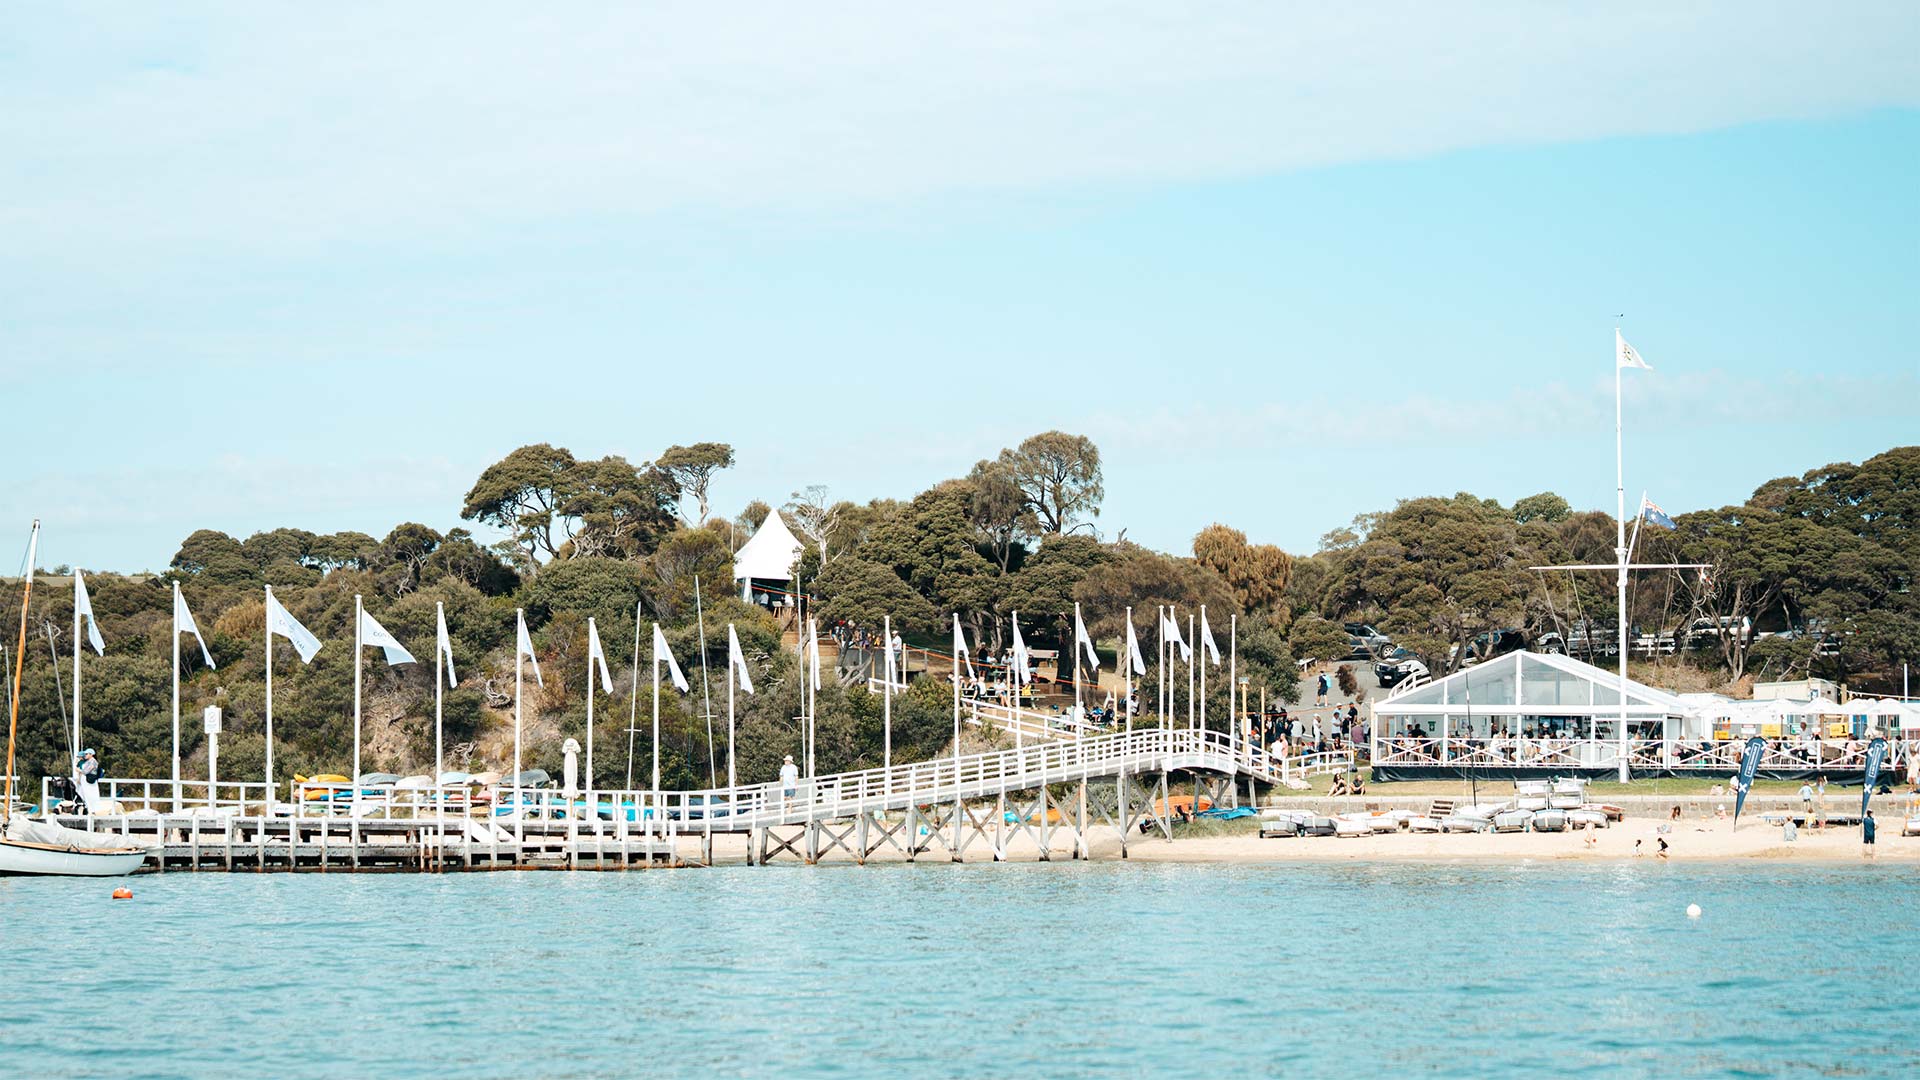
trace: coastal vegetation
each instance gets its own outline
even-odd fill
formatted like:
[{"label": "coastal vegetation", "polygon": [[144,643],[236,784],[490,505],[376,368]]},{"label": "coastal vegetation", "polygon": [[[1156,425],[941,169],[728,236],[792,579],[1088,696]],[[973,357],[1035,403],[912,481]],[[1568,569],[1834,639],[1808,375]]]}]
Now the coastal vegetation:
[{"label": "coastal vegetation", "polygon": [[[183,715],[223,705],[222,775],[259,776],[264,756],[264,585],[326,644],[308,665],[280,642],[275,649],[275,758],[281,774],[342,771],[351,740],[353,596],[424,661],[389,669],[374,652],[365,659],[366,768],[406,773],[432,767],[434,606],[445,605],[458,681],[443,703],[450,768],[502,768],[510,758],[514,608],[525,608],[546,683],[526,683],[527,764],[558,772],[561,741],[585,736],[588,616],[595,619],[614,668],[615,690],[596,701],[599,783],[623,782],[630,739],[641,762],[650,757],[650,680],[633,669],[635,631],[657,620],[693,684],[691,695],[662,694],[663,782],[689,788],[725,774],[725,745],[711,746],[701,679],[702,621],[718,743],[724,741],[725,624],[736,625],[758,693],[739,698],[739,777],[770,780],[784,755],[800,753],[800,665],[772,612],[740,600],[732,554],[777,511],[803,542],[794,582],[822,623],[877,628],[887,616],[911,643],[945,650],[954,612],[978,651],[1005,648],[1012,611],[1032,647],[1068,649],[1077,602],[1112,672],[1129,613],[1150,658],[1156,608],[1205,609],[1221,647],[1234,620],[1240,673],[1271,699],[1293,700],[1299,663],[1347,655],[1347,623],[1370,623],[1440,673],[1460,664],[1478,641],[1513,630],[1531,641],[1607,637],[1616,617],[1609,571],[1535,571],[1532,566],[1613,562],[1614,520],[1547,492],[1506,504],[1464,493],[1410,499],[1325,534],[1317,552],[1290,554],[1221,522],[1199,529],[1187,552],[1163,553],[1101,530],[1105,478],[1098,446],[1084,436],[1047,431],[905,499],[842,502],[818,484],[793,493],[782,508],[755,501],[729,519],[711,514],[711,482],[735,457],[725,443],[671,447],[640,465],[618,455],[586,461],[553,444],[519,447],[479,474],[450,527],[401,522],[383,536],[282,527],[240,539],[204,528],[186,537],[161,575],[87,574],[107,653],[84,661],[86,737],[117,775],[166,776],[170,768],[170,583],[180,582],[219,668],[208,669],[195,647],[181,649]],[[1628,618],[1645,633],[1684,628],[1664,666],[1694,668],[1712,682],[1816,676],[1871,682],[1920,657],[1920,607],[1911,590],[1920,547],[1920,447],[1898,447],[1869,459],[1764,482],[1740,505],[1677,515],[1673,530],[1642,526],[1638,561],[1709,564],[1709,571],[1636,574]],[[36,590],[22,703],[21,776],[65,771],[73,593],[56,579]],[[882,699],[827,679],[818,699],[816,764],[825,773],[880,763]],[[895,699],[891,731],[896,761],[928,757],[949,745],[952,707],[945,683],[921,680]],[[204,775],[204,736],[183,723],[189,775]],[[1227,716],[1225,677],[1208,684],[1213,724]],[[1141,701],[1157,693],[1152,662]]]}]

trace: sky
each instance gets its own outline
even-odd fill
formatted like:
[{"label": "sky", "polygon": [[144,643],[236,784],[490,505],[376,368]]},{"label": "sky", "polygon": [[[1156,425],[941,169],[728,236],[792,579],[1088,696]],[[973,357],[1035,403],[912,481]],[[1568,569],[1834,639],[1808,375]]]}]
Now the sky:
[{"label": "sky", "polygon": [[714,484],[719,513],[823,483],[840,498],[907,497],[1036,432],[1057,428],[1093,437],[1106,469],[1100,532],[1179,552],[1214,520],[1301,552],[1326,531],[1403,498],[1465,490],[1506,501],[1553,489],[1581,508],[1612,508],[1612,335],[1616,322],[1655,370],[1626,373],[1626,484],[1674,513],[1737,502],[1766,480],[1920,441],[1920,63],[1920,13],[1910,4],[1321,5],[1087,3],[902,8],[894,4],[776,5],[342,5],[328,13],[243,4],[14,11],[0,54],[0,425],[12,450],[0,524],[44,518],[43,564],[157,570],[194,528],[385,532],[405,519],[447,529],[483,467],[529,441],[645,462],[671,443],[728,441],[739,461]]}]

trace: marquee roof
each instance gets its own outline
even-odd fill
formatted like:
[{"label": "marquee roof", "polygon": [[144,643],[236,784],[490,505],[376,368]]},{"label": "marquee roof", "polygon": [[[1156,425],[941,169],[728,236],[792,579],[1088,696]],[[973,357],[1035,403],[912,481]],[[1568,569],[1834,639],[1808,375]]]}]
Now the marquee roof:
[{"label": "marquee roof", "polygon": [[776,510],[770,513],[757,531],[734,555],[735,580],[750,578],[762,581],[787,581],[792,579],[793,566],[802,549],[802,545],[789,529],[780,513]]}]

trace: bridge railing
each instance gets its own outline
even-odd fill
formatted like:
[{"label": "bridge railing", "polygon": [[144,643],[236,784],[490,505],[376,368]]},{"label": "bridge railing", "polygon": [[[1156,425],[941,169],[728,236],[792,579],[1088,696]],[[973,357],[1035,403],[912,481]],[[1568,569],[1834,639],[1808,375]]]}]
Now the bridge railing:
[{"label": "bridge railing", "polygon": [[[269,790],[265,782],[221,781],[211,784],[203,780],[186,780],[126,778],[103,778],[96,784],[102,799],[119,804],[122,812],[146,810],[164,814],[180,814],[206,812],[227,812],[240,813],[263,806],[268,802]],[[53,799],[51,788],[58,777],[42,776],[40,807],[51,807]]]}]

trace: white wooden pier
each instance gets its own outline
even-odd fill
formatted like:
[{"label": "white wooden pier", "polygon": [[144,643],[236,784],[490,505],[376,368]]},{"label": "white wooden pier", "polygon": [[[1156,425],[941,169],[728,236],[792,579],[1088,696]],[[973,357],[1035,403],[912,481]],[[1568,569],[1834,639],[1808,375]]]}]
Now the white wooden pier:
[{"label": "white wooden pier", "polygon": [[1169,794],[1176,783],[1216,805],[1234,805],[1249,783],[1296,787],[1308,775],[1344,770],[1352,761],[1342,753],[1281,760],[1220,732],[1168,726],[1100,734],[1061,726],[1062,717],[981,704],[968,707],[968,722],[1012,733],[1023,744],[1012,748],[802,779],[790,789],[774,783],[693,791],[585,791],[575,795],[498,785],[479,797],[471,787],[354,790],[346,784],[295,784],[291,802],[270,806],[263,785],[110,780],[101,786],[120,814],[60,817],[69,827],[153,838],[149,869],[251,872],[404,871],[427,872],[514,868],[619,869],[713,863],[716,837],[744,837],[749,865],[790,858],[812,863],[830,857],[862,862],[885,851],[906,859],[1006,858],[1017,839],[1031,839],[1043,861],[1062,851],[1072,858],[1091,858],[1095,839],[1115,839],[1119,856],[1151,833],[1170,838]]}]

